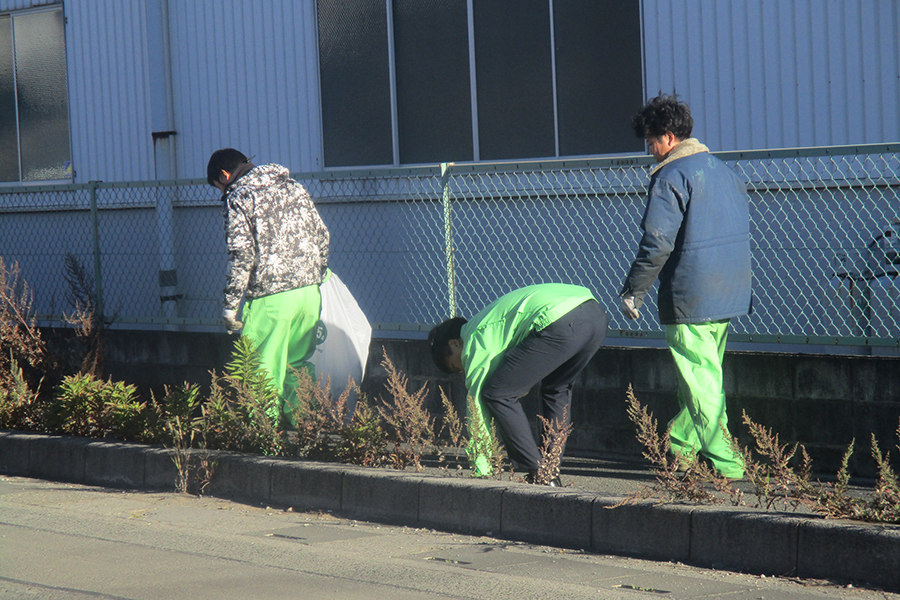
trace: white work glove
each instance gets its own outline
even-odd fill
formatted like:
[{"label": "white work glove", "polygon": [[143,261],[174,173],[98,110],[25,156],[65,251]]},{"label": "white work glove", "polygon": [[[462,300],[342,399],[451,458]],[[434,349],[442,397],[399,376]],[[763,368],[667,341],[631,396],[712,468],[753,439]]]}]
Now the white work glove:
[{"label": "white work glove", "polygon": [[243,324],[237,317],[237,310],[224,309],[223,312],[223,322],[229,334],[236,334],[243,328]]},{"label": "white work glove", "polygon": [[627,318],[631,320],[635,320],[639,318],[639,309],[643,302],[642,300],[636,298],[632,295],[631,295],[621,297],[621,304],[620,306],[622,314]]}]

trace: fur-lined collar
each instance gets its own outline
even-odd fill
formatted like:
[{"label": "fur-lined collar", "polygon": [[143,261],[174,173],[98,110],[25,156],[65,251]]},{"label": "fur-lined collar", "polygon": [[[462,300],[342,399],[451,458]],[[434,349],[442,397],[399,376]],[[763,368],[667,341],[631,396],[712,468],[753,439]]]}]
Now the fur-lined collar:
[{"label": "fur-lined collar", "polygon": [[651,169],[650,174],[652,175],[665,165],[678,159],[695,154],[709,151],[708,147],[703,144],[693,137],[681,141],[678,145],[673,148],[662,162],[659,163]]}]

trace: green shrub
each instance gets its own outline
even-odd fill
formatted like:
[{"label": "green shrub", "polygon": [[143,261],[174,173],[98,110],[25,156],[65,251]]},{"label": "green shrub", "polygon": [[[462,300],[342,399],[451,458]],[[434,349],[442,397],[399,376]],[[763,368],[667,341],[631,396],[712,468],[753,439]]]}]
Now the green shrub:
[{"label": "green shrub", "polygon": [[139,401],[136,388],[123,382],[102,381],[89,374],[78,374],[65,377],[58,388],[58,394],[51,404],[51,422],[54,429],[63,433],[91,437],[113,437],[124,440],[142,439],[145,430],[143,416],[144,404]]},{"label": "green shrub", "polygon": [[281,455],[284,446],[283,431],[279,417],[281,400],[266,371],[260,367],[260,362],[252,342],[242,335],[236,340],[231,362],[227,363],[225,375],[212,374],[210,399],[202,406],[202,416],[197,422],[202,438],[209,449],[233,450],[268,455]]}]

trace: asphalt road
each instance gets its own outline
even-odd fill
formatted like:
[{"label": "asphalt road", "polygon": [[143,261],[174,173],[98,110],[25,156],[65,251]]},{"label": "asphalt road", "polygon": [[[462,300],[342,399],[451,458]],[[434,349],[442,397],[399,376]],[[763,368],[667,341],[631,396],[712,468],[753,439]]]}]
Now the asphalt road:
[{"label": "asphalt road", "polygon": [[701,569],[679,564],[650,562],[463,535],[348,520],[326,513],[305,513],[250,506],[219,499],[178,494],[122,491],[14,477],[0,477],[0,600],[68,599],[85,600],[260,599],[304,598],[379,599],[599,599],[720,598],[724,600],[807,600],[831,598],[900,600],[900,595],[832,585],[827,582],[747,575]]}]

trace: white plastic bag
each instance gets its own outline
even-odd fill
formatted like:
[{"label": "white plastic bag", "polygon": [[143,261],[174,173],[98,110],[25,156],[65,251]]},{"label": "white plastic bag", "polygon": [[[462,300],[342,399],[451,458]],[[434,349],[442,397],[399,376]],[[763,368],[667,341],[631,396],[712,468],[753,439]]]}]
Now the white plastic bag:
[{"label": "white plastic bag", "polygon": [[[345,391],[349,377],[358,384],[362,383],[370,345],[372,329],[367,319],[352,294],[335,273],[329,271],[327,278],[320,286],[321,300],[321,308],[320,319],[316,327],[316,348],[309,361],[315,366],[316,378],[324,384],[330,376],[332,398],[336,400]],[[351,394],[347,401],[348,417],[352,415],[356,405],[356,394]]]}]

